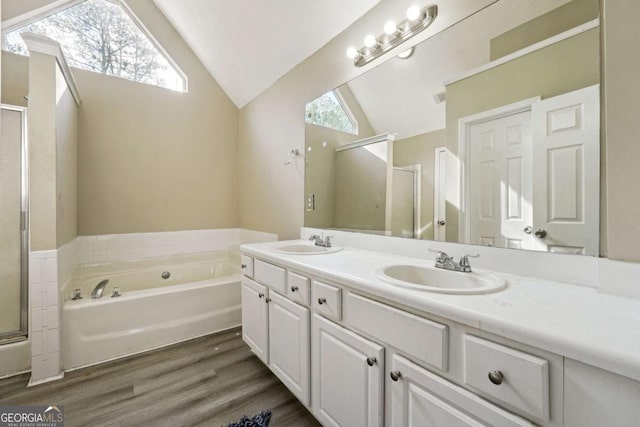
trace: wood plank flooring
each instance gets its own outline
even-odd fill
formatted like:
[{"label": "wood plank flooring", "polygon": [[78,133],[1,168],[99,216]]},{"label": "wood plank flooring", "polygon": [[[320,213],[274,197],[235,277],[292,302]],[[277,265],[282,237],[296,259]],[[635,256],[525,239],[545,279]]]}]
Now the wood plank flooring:
[{"label": "wood plank flooring", "polygon": [[139,355],[67,373],[62,380],[28,388],[29,373],[0,381],[0,405],[64,405],[65,426],[226,426],[244,415],[251,416],[268,409],[272,411],[271,427],[300,427],[320,425],[308,411],[251,351],[241,338],[241,328],[192,340]]}]

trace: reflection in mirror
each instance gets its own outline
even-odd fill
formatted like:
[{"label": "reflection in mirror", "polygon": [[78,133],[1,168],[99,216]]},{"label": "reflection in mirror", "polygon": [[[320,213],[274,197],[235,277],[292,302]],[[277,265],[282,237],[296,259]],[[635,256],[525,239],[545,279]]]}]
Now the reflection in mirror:
[{"label": "reflection in mirror", "polygon": [[[394,58],[332,91],[344,116],[352,120],[354,133],[340,131],[307,119],[306,129],[307,161],[305,188],[307,198],[314,196],[315,206],[306,204],[305,225],[415,238],[564,253],[598,255],[599,227],[599,79],[599,0],[541,0],[534,2],[502,0],[421,43],[409,59]],[[372,152],[387,152],[384,160]]]}]

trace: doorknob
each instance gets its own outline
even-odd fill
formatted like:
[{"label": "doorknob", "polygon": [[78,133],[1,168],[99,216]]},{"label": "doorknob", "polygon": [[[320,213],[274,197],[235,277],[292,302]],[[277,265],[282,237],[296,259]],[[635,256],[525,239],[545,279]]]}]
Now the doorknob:
[{"label": "doorknob", "polygon": [[534,233],[536,237],[541,238],[545,238],[547,235],[547,231],[541,228],[537,230],[536,229],[535,233]]},{"label": "doorknob", "polygon": [[524,233],[531,235],[529,234],[532,234],[532,230],[533,230],[531,226],[527,226],[523,229]]},{"label": "doorknob", "polygon": [[439,226],[443,226],[445,225],[445,221],[444,220],[441,220],[437,221],[437,223]]}]

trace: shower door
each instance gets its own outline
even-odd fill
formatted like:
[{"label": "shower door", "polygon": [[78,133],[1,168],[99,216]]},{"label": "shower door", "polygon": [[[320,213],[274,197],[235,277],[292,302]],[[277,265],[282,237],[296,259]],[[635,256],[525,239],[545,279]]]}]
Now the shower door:
[{"label": "shower door", "polygon": [[27,336],[28,307],[28,238],[27,215],[28,201],[26,129],[26,108],[6,105],[1,105],[0,134],[0,343],[22,339]]}]

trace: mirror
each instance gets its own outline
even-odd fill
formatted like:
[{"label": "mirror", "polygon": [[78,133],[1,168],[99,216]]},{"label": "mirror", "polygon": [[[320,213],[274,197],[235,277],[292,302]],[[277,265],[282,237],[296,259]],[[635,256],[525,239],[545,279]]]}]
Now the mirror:
[{"label": "mirror", "polygon": [[599,251],[600,151],[599,110],[599,0],[542,0],[534,2],[502,0],[417,45],[408,59],[395,57],[306,105],[305,226],[501,247],[598,256]]}]

